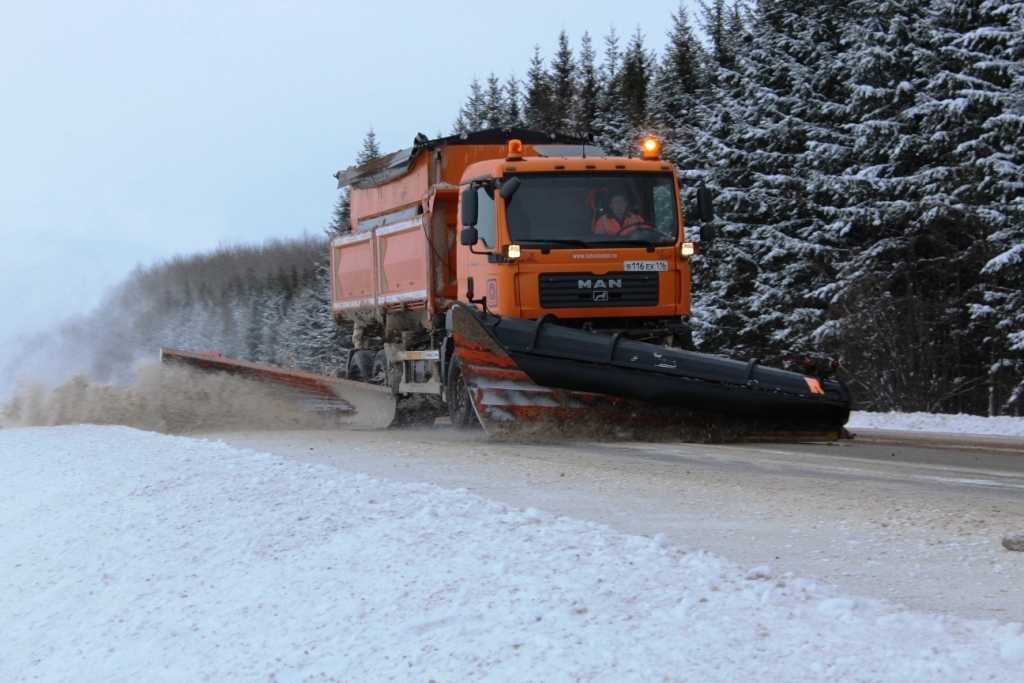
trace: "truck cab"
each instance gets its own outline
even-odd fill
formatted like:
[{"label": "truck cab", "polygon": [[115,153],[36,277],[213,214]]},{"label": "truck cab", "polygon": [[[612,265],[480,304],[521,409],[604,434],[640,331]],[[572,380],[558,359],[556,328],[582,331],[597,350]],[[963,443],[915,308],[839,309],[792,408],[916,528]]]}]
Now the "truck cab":
[{"label": "truck cab", "polygon": [[523,156],[520,141],[510,140],[505,158],[478,162],[467,167],[462,177],[459,213],[462,226],[457,257],[458,299],[478,303],[497,315],[527,319],[555,316],[564,324],[614,331],[629,331],[633,337],[669,340],[686,332],[683,320],[690,312],[690,260],[696,245],[687,241],[675,167],[659,158],[660,143],[652,138],[645,140],[641,158]]}]

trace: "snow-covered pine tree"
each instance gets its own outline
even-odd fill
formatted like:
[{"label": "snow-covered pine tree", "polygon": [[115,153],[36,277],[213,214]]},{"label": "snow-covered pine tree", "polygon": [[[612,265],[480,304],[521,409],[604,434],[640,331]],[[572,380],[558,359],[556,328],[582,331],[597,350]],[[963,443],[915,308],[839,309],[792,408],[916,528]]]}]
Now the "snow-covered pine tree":
[{"label": "snow-covered pine tree", "polygon": [[599,105],[600,88],[594,50],[591,37],[588,32],[584,32],[581,39],[579,57],[575,75],[576,79],[575,88],[576,96],[572,119],[571,132],[586,139],[591,139],[595,133],[594,127]]},{"label": "snow-covered pine tree", "polygon": [[691,28],[685,6],[681,4],[673,14],[668,36],[668,43],[655,76],[650,99],[651,123],[664,140],[664,154],[680,169],[683,180],[684,205],[692,202],[707,165],[706,147],[703,142],[705,110],[713,98],[705,75],[708,56]]},{"label": "snow-covered pine tree", "polygon": [[219,342],[217,347],[220,352],[232,357],[238,357],[244,354],[244,332],[246,328],[246,317],[248,310],[245,301],[247,294],[245,286],[241,276],[232,279],[227,288],[221,292],[217,306],[220,319]]},{"label": "snow-covered pine tree", "polygon": [[[328,238],[338,235],[345,234],[351,231],[351,206],[347,187],[339,192],[332,214],[331,220],[324,231]],[[372,125],[364,137],[355,164],[361,164],[380,156],[380,151]]]},{"label": "snow-covered pine tree", "polygon": [[648,111],[648,100],[655,60],[654,56],[644,45],[645,36],[637,26],[623,55],[620,89],[622,100],[629,122],[634,131],[639,131],[649,126]]},{"label": "snow-covered pine tree", "polygon": [[486,128],[501,128],[504,122],[504,97],[501,82],[492,71],[487,78],[487,86],[484,98],[483,113],[483,126]]},{"label": "snow-covered pine tree", "polygon": [[554,126],[550,132],[571,130],[573,126],[572,116],[575,109],[576,91],[576,68],[567,32],[563,29],[558,35],[558,47],[552,62],[550,72],[551,96],[551,121]]},{"label": "snow-covered pine tree", "polygon": [[711,260],[701,279],[696,308],[697,338],[705,347],[735,355],[782,362],[793,355],[812,350],[811,333],[823,322],[827,301],[823,294],[833,278],[837,243],[833,222],[809,190],[822,171],[817,165],[836,156],[834,148],[822,153],[821,143],[835,144],[825,119],[832,114],[836,95],[828,67],[835,62],[845,3],[833,2],[809,6],[799,1],[762,0],[753,12],[748,42],[736,58],[736,70],[717,65],[717,105],[708,122],[709,136],[704,140],[713,169],[709,183],[716,189],[721,237],[707,257]]},{"label": "snow-covered pine tree", "polygon": [[359,165],[366,163],[381,156],[381,153],[373,127],[371,126],[364,137],[359,154],[357,156],[356,163]]},{"label": "snow-covered pine tree", "polygon": [[[996,231],[988,238],[998,252],[981,270],[986,282],[981,301],[972,306],[973,323],[985,332],[983,339],[986,347],[990,350],[987,382],[989,390],[988,412],[993,415],[1004,411],[1017,416],[1024,413],[1024,191],[1006,207],[1017,217],[1015,221]],[[1024,116],[1023,108],[1018,116]]]},{"label": "snow-covered pine tree", "polygon": [[855,20],[847,24],[844,40],[849,47],[841,56],[849,91],[844,131],[849,132],[853,156],[847,172],[834,181],[845,201],[836,218],[844,251],[834,283],[829,291],[829,320],[816,332],[816,339],[830,352],[841,357],[850,370],[852,383],[860,404],[868,408],[893,409],[918,373],[914,361],[905,361],[915,345],[914,337],[923,329],[915,322],[918,310],[904,310],[906,299],[893,284],[904,275],[905,228],[920,209],[903,186],[916,166],[917,142],[901,113],[912,105],[930,67],[930,55],[924,23],[928,7],[902,0],[856,1],[850,6]]},{"label": "snow-covered pine tree", "polygon": [[331,220],[325,231],[328,238],[350,232],[351,228],[350,216],[351,214],[351,207],[347,187],[340,190],[333,210]]},{"label": "snow-covered pine tree", "polygon": [[[727,43],[729,47],[727,53],[734,56],[742,49],[743,42],[743,38],[746,32],[746,16],[748,13],[746,0],[735,0],[728,9],[726,24],[727,28]],[[731,64],[727,63],[722,65],[729,69]]]},{"label": "snow-covered pine tree", "polygon": [[[685,6],[681,3],[671,18],[671,26],[668,33],[668,42],[655,78],[651,96],[651,119],[663,130],[672,130],[676,125],[690,123],[696,103],[695,96],[705,88],[704,67],[707,57],[689,22]],[[692,141],[687,142],[691,147]]]},{"label": "snow-covered pine tree", "polygon": [[283,356],[280,346],[280,337],[279,332],[288,312],[289,299],[278,291],[271,290],[267,299],[265,306],[262,310],[263,330],[262,352],[261,361],[273,364],[281,364]]},{"label": "snow-covered pine tree", "polygon": [[335,374],[343,365],[347,354],[343,350],[350,341],[351,333],[346,327],[335,323],[330,312],[330,277],[327,262],[322,262],[303,276],[297,295],[282,321],[280,334],[281,342],[280,347],[283,353],[279,354],[278,360],[290,366],[328,375]]},{"label": "snow-covered pine tree", "polygon": [[857,382],[866,385],[862,395],[877,397],[877,408],[984,411],[994,389],[1004,371],[994,308],[988,301],[1000,298],[998,286],[989,292],[979,273],[993,253],[991,237],[1013,221],[1009,191],[996,189],[1017,136],[999,136],[997,121],[1013,100],[1009,73],[995,65],[1013,63],[995,56],[1004,40],[994,39],[996,21],[982,9],[1000,3],[938,1],[931,3],[877,2],[853,4],[864,16],[848,39],[858,47],[850,56],[853,87],[850,110],[856,162],[848,175],[845,240],[850,254],[841,270],[834,296],[834,320],[824,329],[850,363],[858,366]]},{"label": "snow-covered pine tree", "polygon": [[519,80],[514,75],[510,75],[505,82],[503,89],[502,110],[502,125],[507,128],[521,127],[524,125],[521,106],[522,96]]},{"label": "snow-covered pine tree", "polygon": [[454,133],[462,133],[480,130],[485,127],[486,111],[486,99],[483,88],[478,78],[474,77],[470,84],[470,92],[460,111],[454,127]]},{"label": "snow-covered pine tree", "polygon": [[551,77],[545,69],[539,45],[535,45],[526,80],[526,92],[523,112],[525,123],[529,128],[545,131],[552,131],[557,129],[557,123],[554,117]]},{"label": "snow-covered pine tree", "polygon": [[970,305],[985,297],[978,273],[991,256],[988,236],[1014,220],[1003,211],[1011,198],[996,186],[1005,168],[1001,163],[1008,149],[988,129],[988,121],[1002,114],[1013,95],[1007,89],[1013,82],[1012,69],[997,63],[1002,47],[998,21],[985,10],[992,4],[978,0],[936,0],[927,23],[930,48],[935,64],[914,105],[903,112],[918,143],[918,164],[910,191],[921,206],[905,237],[910,247],[909,287],[935,333],[917,353],[927,365],[923,374],[931,381],[923,388],[942,401],[929,407],[958,411],[984,408],[988,393],[979,382],[990,362],[993,347],[986,350],[970,332]]},{"label": "snow-covered pine tree", "polygon": [[600,92],[598,100],[598,111],[594,122],[595,142],[609,153],[620,155],[626,153],[632,133],[628,114],[622,95],[622,54],[619,37],[613,26],[604,38],[604,53],[600,73]]},{"label": "snow-covered pine tree", "polygon": [[[710,54],[715,63],[719,66],[726,69],[733,69],[736,65],[737,41],[736,29],[742,27],[741,9],[739,0],[730,8],[725,0],[712,0],[708,2],[700,1],[702,26],[710,45]],[[711,71],[712,77],[717,74]]]},{"label": "snow-covered pine tree", "polygon": [[244,353],[243,358],[257,362],[265,361],[268,350],[264,346],[264,325],[263,316],[269,299],[267,290],[261,287],[259,291],[251,291],[249,298],[249,312],[246,322],[246,326],[244,334]]},{"label": "snow-covered pine tree", "polygon": [[976,360],[986,368],[987,409],[990,415],[1007,409],[1019,414],[1024,398],[1024,165],[1024,21],[1024,5],[990,0],[945,0],[936,7],[934,36],[945,77],[933,80],[929,93],[947,103],[946,108],[960,113],[946,128],[949,136],[941,140],[955,170],[956,187],[951,194],[967,216],[965,231],[974,225],[978,233],[970,246],[974,253],[960,259],[968,269],[979,257],[985,262],[969,296],[971,317],[969,342],[983,354]]}]

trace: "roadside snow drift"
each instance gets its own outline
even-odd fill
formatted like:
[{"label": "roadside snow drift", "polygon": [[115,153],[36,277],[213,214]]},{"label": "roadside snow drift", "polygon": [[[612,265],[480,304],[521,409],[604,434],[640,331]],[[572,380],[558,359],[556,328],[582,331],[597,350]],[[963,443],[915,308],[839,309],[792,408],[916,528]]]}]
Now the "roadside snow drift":
[{"label": "roadside snow drift", "polygon": [[955,434],[1018,437],[1024,438],[1024,418],[1020,417],[1004,416],[988,417],[964,414],[943,414],[916,412],[905,413],[852,411],[848,425],[849,429],[872,429]]},{"label": "roadside snow drift", "polygon": [[203,441],[114,427],[63,427],[0,431],[0,680],[104,681],[215,680],[333,681],[372,680],[462,681],[466,680],[909,681],[1019,681],[1024,670],[1024,633],[1020,625],[965,621],[908,612],[880,603],[839,596],[809,581],[775,574],[769,567],[741,568],[706,553],[668,546],[663,540],[623,535],[602,526],[499,505],[462,491],[388,482]]}]

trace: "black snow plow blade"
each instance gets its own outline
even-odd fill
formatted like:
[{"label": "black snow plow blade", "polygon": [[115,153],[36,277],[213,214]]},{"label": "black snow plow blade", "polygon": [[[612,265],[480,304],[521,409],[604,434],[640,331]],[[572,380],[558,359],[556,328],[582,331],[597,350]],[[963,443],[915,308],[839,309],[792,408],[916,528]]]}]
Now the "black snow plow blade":
[{"label": "black snow plow blade", "polygon": [[488,315],[462,304],[452,308],[449,323],[455,336],[456,353],[478,417],[489,433],[505,434],[562,432],[595,436],[611,433],[641,438],[678,438],[694,441],[775,440],[831,440],[839,438],[849,415],[851,400],[845,384],[757,364],[629,340],[621,336],[593,333],[563,326],[544,319],[533,321]]}]

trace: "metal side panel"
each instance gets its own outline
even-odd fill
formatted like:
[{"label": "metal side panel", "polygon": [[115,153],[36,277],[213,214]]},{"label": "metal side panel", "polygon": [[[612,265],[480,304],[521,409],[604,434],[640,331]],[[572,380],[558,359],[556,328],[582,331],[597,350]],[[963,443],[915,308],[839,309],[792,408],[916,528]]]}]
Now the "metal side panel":
[{"label": "metal side panel", "polygon": [[377,297],[376,274],[373,269],[376,259],[376,246],[372,233],[359,233],[336,238],[331,243],[332,256],[331,260],[332,268],[331,278],[332,284],[332,309],[334,313],[339,314],[361,309],[371,309],[377,306]]},{"label": "metal side panel", "polygon": [[429,296],[430,253],[423,228],[423,217],[419,216],[414,219],[391,225],[375,228],[377,279],[377,294],[379,303],[385,305],[401,304],[407,306],[417,304],[424,305]]}]

